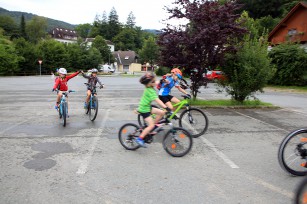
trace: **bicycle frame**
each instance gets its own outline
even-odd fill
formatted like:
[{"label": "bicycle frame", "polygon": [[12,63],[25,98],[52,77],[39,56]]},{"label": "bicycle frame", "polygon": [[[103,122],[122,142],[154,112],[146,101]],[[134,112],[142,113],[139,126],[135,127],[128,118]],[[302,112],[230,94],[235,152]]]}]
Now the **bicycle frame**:
[{"label": "bicycle frame", "polygon": [[173,119],[173,118],[176,114],[177,113],[180,111],[183,106],[186,106],[187,110],[189,108],[189,104],[187,99],[185,99],[181,101],[180,102],[173,105],[175,107],[177,107],[175,111],[167,118],[172,119]]}]

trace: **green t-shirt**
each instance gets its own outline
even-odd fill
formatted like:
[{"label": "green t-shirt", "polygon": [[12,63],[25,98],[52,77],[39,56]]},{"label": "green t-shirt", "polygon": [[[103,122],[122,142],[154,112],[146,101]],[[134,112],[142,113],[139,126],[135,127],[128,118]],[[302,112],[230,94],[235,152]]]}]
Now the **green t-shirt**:
[{"label": "green t-shirt", "polygon": [[157,94],[154,88],[150,87],[146,88],[145,88],[144,92],[139,104],[138,111],[142,113],[146,113],[151,111],[151,102],[156,99],[158,98]]}]

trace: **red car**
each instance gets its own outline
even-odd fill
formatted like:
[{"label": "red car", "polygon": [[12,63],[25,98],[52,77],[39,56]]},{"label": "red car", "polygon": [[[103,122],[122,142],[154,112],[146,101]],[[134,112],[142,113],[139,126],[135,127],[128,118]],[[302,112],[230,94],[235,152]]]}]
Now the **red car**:
[{"label": "red car", "polygon": [[211,70],[213,71],[208,71],[205,76],[206,76],[206,78],[210,81],[214,81],[221,80],[225,79],[225,76],[223,72],[218,70]]}]

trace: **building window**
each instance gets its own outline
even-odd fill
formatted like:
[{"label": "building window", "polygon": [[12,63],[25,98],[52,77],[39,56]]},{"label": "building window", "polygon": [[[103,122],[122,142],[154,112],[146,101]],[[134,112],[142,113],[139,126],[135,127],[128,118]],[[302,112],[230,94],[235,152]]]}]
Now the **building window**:
[{"label": "building window", "polygon": [[288,31],[288,35],[291,36],[297,34],[297,30],[295,29],[291,29],[289,30]]}]

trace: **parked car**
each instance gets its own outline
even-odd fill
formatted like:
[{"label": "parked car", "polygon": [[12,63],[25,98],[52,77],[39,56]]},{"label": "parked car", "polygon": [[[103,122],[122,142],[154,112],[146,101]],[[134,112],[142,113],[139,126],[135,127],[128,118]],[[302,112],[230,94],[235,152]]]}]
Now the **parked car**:
[{"label": "parked car", "polygon": [[114,71],[114,67],[113,69],[110,65],[104,64],[106,65],[99,65],[98,67],[100,72],[109,73],[114,73],[115,69]]},{"label": "parked car", "polygon": [[214,81],[214,82],[218,80],[222,80],[225,79],[225,76],[223,72],[218,70],[211,70],[213,71],[208,71],[205,76],[206,77],[208,81]]}]

